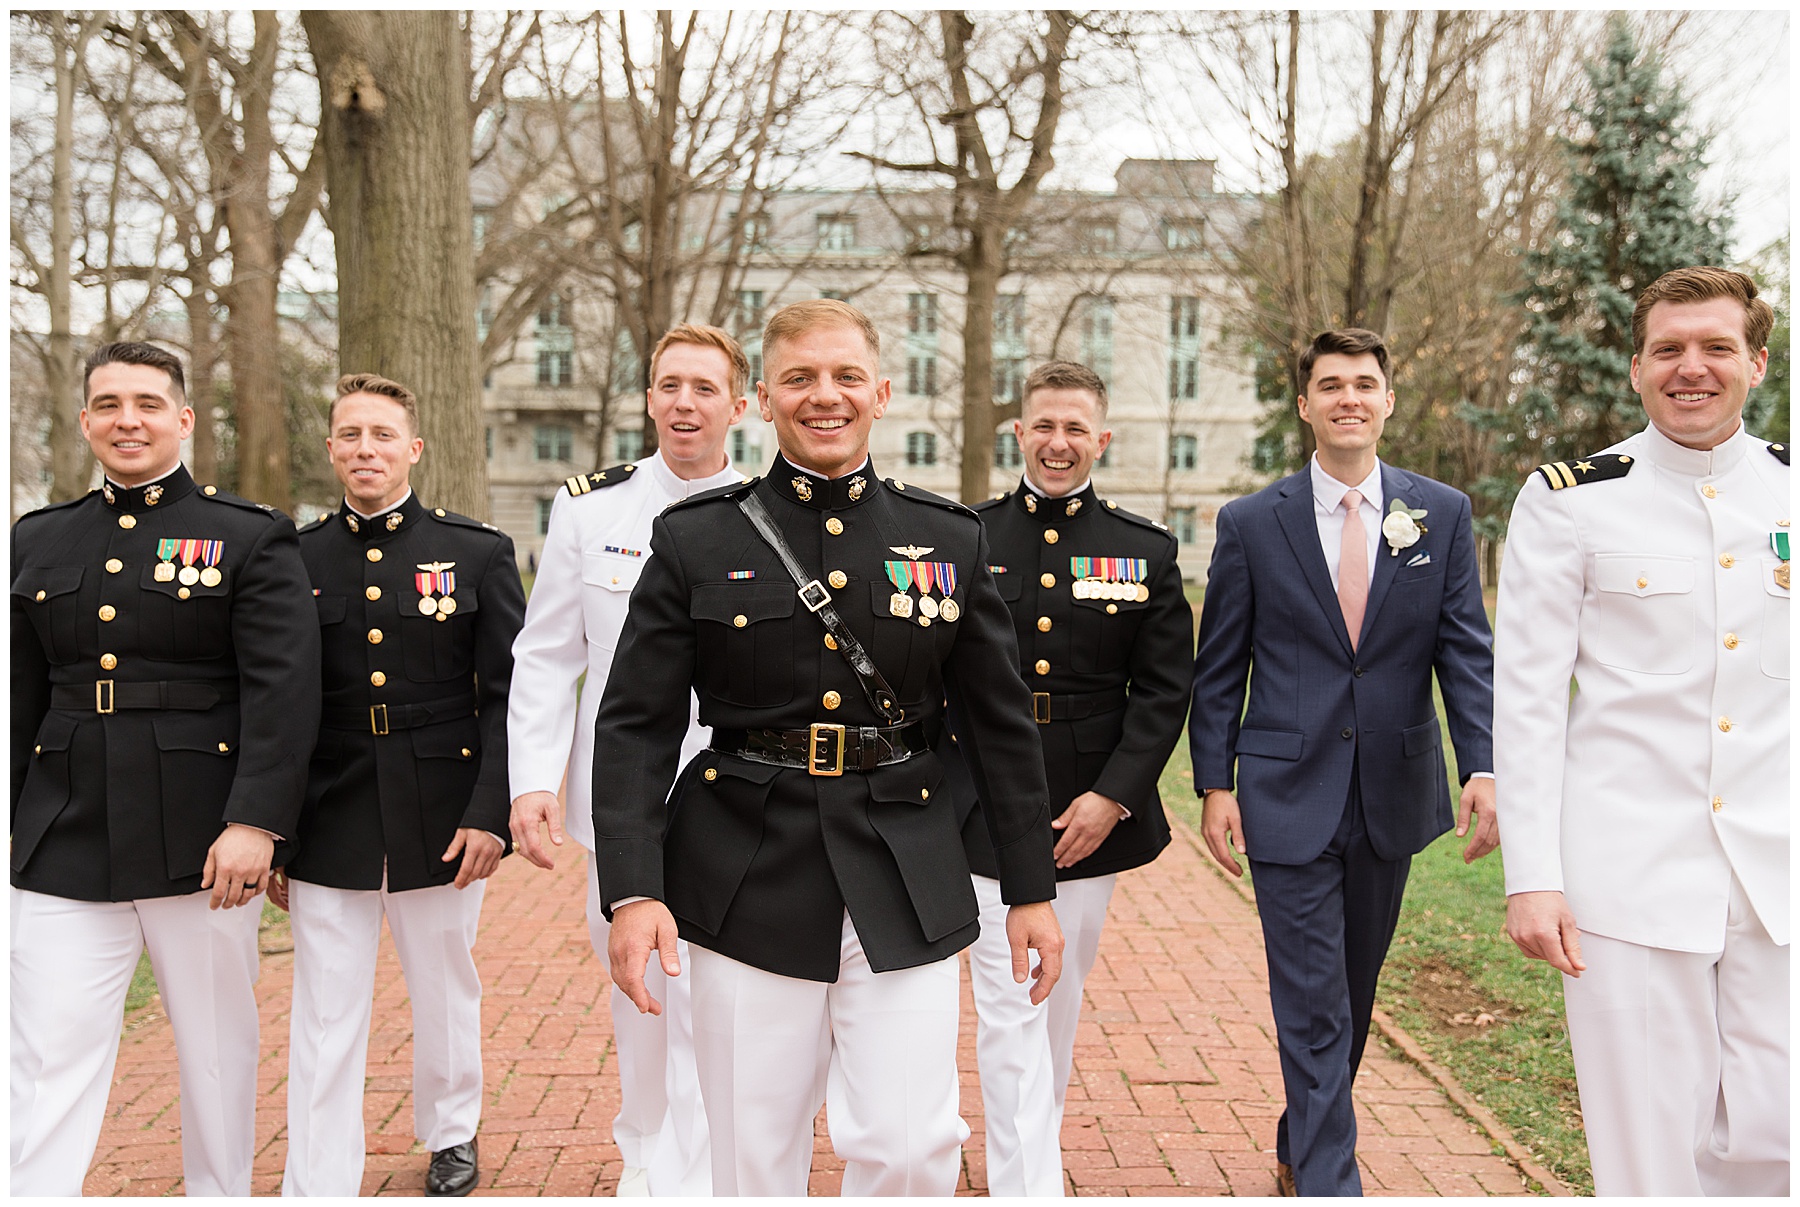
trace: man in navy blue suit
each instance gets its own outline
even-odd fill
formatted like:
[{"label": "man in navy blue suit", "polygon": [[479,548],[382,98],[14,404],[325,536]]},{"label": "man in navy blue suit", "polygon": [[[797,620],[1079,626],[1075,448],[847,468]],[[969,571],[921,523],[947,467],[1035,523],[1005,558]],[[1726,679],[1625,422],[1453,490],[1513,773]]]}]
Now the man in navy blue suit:
[{"label": "man in navy blue suit", "polygon": [[1452,826],[1452,815],[1432,678],[1440,682],[1463,786],[1456,833],[1474,832],[1463,855],[1469,863],[1496,846],[1491,745],[1492,643],[1477,572],[1468,497],[1458,490],[1378,462],[1377,445],[1393,405],[1387,349],[1374,331],[1348,329],[1321,333],[1300,359],[1299,417],[1314,430],[1318,451],[1306,469],[1221,508],[1199,636],[1190,733],[1195,782],[1204,797],[1203,832],[1211,854],[1231,875],[1242,875],[1233,852],[1249,856],[1264,933],[1286,1101],[1277,1131],[1278,1187],[1286,1195],[1360,1195],[1351,1089],[1367,1037],[1378,975],[1397,920],[1411,857]]}]

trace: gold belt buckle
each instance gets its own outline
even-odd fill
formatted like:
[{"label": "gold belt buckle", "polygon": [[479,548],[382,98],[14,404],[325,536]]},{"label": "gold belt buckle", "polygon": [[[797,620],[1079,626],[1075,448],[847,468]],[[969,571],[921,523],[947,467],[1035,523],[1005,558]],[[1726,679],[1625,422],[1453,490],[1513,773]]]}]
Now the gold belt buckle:
[{"label": "gold belt buckle", "polygon": [[390,733],[388,721],[387,706],[383,704],[378,704],[370,707],[371,732],[378,737]]},{"label": "gold belt buckle", "polygon": [[1051,718],[1051,698],[1049,693],[1041,692],[1032,692],[1034,719],[1038,725],[1050,724]]},{"label": "gold belt buckle", "polygon": [[[845,726],[841,724],[827,724],[815,723],[809,727],[809,753],[808,770],[811,775],[825,777],[842,776],[844,767]],[[821,749],[821,743],[827,739],[835,739],[835,758],[831,749]]]},{"label": "gold belt buckle", "polygon": [[96,681],[96,713],[101,714],[113,714],[115,710],[114,691],[115,681],[110,679]]}]

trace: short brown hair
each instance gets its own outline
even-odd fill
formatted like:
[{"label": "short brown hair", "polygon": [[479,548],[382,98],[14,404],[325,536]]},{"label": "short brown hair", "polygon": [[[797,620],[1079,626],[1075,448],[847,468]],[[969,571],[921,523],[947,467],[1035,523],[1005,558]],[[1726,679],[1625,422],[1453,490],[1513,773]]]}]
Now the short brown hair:
[{"label": "short brown hair", "polygon": [[1303,391],[1309,385],[1311,370],[1321,356],[1329,354],[1356,356],[1367,354],[1374,355],[1384,382],[1391,385],[1390,357],[1382,335],[1360,327],[1324,331],[1318,334],[1298,359],[1297,368]]},{"label": "short brown hair", "polygon": [[1751,356],[1765,347],[1774,322],[1774,314],[1769,304],[1758,296],[1758,288],[1753,279],[1742,272],[1718,267],[1697,266],[1673,270],[1660,276],[1642,291],[1635,304],[1631,320],[1634,352],[1641,355],[1646,343],[1649,311],[1658,302],[1689,304],[1725,297],[1738,301],[1745,309],[1745,332]]},{"label": "short brown hair", "polygon": [[185,381],[182,363],[174,354],[152,344],[134,341],[112,342],[97,348],[87,357],[84,367],[83,394],[83,407],[86,405],[89,379],[95,370],[108,364],[141,365],[162,370],[169,376],[177,401],[185,403]]},{"label": "short brown hair", "polygon": [[849,327],[861,332],[873,357],[879,362],[879,335],[874,325],[861,310],[843,301],[835,299],[810,299],[786,305],[773,312],[766,322],[763,334],[763,344],[765,359],[776,343],[818,328]]},{"label": "short brown hair", "polygon": [[725,331],[717,327],[702,324],[682,323],[670,329],[658,341],[653,350],[650,363],[652,385],[655,379],[657,362],[668,347],[677,344],[688,344],[715,348],[725,353],[730,367],[730,389],[733,400],[744,396],[749,376],[749,361],[738,341]]},{"label": "short brown hair", "polygon": [[1028,410],[1033,393],[1042,389],[1077,389],[1092,392],[1097,398],[1100,418],[1104,421],[1108,406],[1108,395],[1105,383],[1099,375],[1090,368],[1075,362],[1053,361],[1035,368],[1026,378],[1022,388],[1021,417]]},{"label": "short brown hair", "polygon": [[336,395],[328,414],[328,429],[334,421],[336,407],[345,397],[359,393],[381,396],[396,402],[405,412],[410,433],[416,437],[419,433],[419,427],[416,397],[408,388],[396,382],[372,373],[358,373],[341,375],[336,384]]}]

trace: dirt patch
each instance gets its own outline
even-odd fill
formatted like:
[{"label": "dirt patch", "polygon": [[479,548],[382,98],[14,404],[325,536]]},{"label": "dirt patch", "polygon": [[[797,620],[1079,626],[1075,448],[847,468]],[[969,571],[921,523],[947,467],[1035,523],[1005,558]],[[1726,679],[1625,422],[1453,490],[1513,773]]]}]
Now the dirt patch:
[{"label": "dirt patch", "polygon": [[1435,1027],[1448,1035],[1464,1039],[1519,1017],[1525,1012],[1513,1003],[1485,994],[1478,990],[1460,970],[1437,959],[1426,959],[1412,966],[1410,994],[1418,1009],[1427,1014]]}]

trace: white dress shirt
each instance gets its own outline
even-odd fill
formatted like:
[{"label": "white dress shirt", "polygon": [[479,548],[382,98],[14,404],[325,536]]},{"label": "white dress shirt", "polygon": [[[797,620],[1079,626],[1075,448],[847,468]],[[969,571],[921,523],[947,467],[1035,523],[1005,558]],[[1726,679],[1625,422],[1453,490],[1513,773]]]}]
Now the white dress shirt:
[{"label": "white dress shirt", "polygon": [[1309,464],[1314,501],[1314,513],[1322,549],[1334,590],[1338,588],[1339,568],[1345,518],[1343,503],[1346,492],[1352,489],[1362,492],[1362,501],[1359,508],[1365,531],[1368,573],[1372,584],[1384,504],[1381,481],[1381,463],[1377,461],[1368,476],[1360,484],[1344,484],[1323,470],[1315,453]]}]

